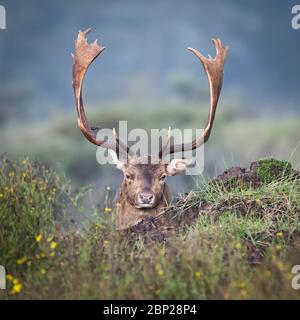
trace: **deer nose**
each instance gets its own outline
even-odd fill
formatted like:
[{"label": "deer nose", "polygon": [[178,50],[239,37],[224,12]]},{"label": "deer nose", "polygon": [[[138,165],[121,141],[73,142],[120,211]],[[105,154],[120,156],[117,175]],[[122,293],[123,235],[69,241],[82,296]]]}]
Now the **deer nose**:
[{"label": "deer nose", "polygon": [[139,201],[144,204],[150,204],[154,199],[154,195],[152,193],[146,192],[142,192],[144,193],[140,193],[139,196]]}]

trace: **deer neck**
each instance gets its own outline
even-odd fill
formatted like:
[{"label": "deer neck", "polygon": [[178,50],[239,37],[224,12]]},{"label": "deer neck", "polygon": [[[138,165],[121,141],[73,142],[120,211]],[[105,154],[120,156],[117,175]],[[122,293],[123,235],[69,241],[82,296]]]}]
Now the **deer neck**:
[{"label": "deer neck", "polygon": [[129,228],[137,224],[145,218],[147,217],[158,216],[168,204],[170,199],[169,191],[166,183],[157,207],[146,209],[142,209],[137,208],[129,202],[125,192],[121,189],[118,199],[118,204],[119,202],[117,213],[117,230],[123,230]]}]

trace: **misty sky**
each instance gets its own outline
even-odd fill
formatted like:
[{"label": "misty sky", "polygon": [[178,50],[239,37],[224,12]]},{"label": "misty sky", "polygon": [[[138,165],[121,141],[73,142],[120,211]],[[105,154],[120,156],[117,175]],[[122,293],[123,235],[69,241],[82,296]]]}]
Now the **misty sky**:
[{"label": "misty sky", "polygon": [[244,106],[260,111],[264,108],[270,112],[290,110],[299,111],[300,30],[293,30],[291,26],[291,8],[298,1],[218,0],[160,0],[145,1],[139,0],[89,1],[67,0],[37,1],[26,1],[2,0],[1,4],[5,5],[7,12],[7,30],[0,30],[0,60],[1,80],[0,99],[8,95],[26,97],[15,101],[25,108],[32,108],[42,113],[48,109],[72,111],[74,106],[71,85],[71,61],[70,54],[73,50],[74,40],[78,30],[93,26],[93,31],[89,36],[91,40],[97,38],[107,49],[89,72],[86,83],[86,97],[90,103],[105,101],[125,101],[129,102],[158,101],[171,101],[177,97],[172,87],[172,80],[179,76],[193,80],[201,86],[207,85],[199,62],[185,48],[189,46],[195,47],[206,54],[214,54],[211,38],[218,35],[230,49],[226,68],[223,94],[225,99],[241,99]]}]

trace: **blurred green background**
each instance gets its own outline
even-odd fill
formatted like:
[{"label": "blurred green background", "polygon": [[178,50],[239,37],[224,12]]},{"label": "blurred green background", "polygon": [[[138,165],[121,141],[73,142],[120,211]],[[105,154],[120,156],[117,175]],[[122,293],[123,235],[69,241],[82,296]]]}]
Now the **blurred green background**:
[{"label": "blurred green background", "polygon": [[[292,160],[293,165],[299,164],[300,154],[296,148],[300,138],[299,73],[300,32],[291,28],[291,9],[295,1],[219,0],[180,0],[150,1],[132,0],[96,1],[62,0],[44,1],[30,0],[24,1],[2,0],[7,12],[7,30],[0,30],[0,153],[11,156],[26,155],[59,169],[72,179],[74,185],[95,184],[101,190],[109,184],[115,191],[123,175],[110,165],[100,166],[96,161],[96,147],[88,143],[81,134],[76,123],[75,106],[71,84],[71,54],[78,30],[93,27],[89,40],[98,39],[107,49],[90,69],[85,82],[84,98],[88,116],[92,124],[104,127],[116,126],[119,120],[127,120],[129,128],[200,128],[204,126],[208,114],[209,98],[208,84],[200,64],[185,48],[191,45],[206,54],[215,55],[211,39],[217,35],[230,49],[225,71],[223,90],[212,135],[205,148],[205,160],[204,175],[210,177],[233,165],[247,165],[258,158],[269,156]],[[193,184],[193,177],[179,176],[171,183],[173,194],[187,191]]]}]

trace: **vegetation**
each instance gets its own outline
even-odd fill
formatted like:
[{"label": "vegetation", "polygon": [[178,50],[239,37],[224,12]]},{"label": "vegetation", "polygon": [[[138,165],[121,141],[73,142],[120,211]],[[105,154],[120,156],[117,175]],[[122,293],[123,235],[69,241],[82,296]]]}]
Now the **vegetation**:
[{"label": "vegetation", "polygon": [[282,174],[285,175],[290,176],[292,171],[292,167],[290,163],[286,161],[275,160],[271,158],[267,159],[264,159],[258,162],[257,174],[261,179],[265,180],[266,183],[269,183],[279,178]]},{"label": "vegetation", "polygon": [[[272,181],[265,180],[260,186],[253,188],[249,186],[226,188],[221,184],[201,183],[187,198],[180,201],[169,209],[168,213],[174,225],[179,224],[192,209],[196,218],[174,232],[169,232],[164,239],[151,237],[151,230],[143,234],[135,232],[134,228],[128,232],[119,232],[114,229],[115,209],[107,198],[103,208],[94,207],[88,216],[80,200],[87,189],[71,193],[69,184],[54,172],[26,159],[11,161],[3,159],[1,163],[0,192],[0,263],[6,267],[8,290],[0,292],[5,299],[17,298],[34,299],[61,299],[72,298],[76,299],[121,298],[132,299],[159,298],[194,299],[299,298],[299,292],[291,288],[292,266],[299,263],[300,237],[300,179],[296,174],[283,175]],[[80,227],[72,222],[69,203],[83,214]]]}]

